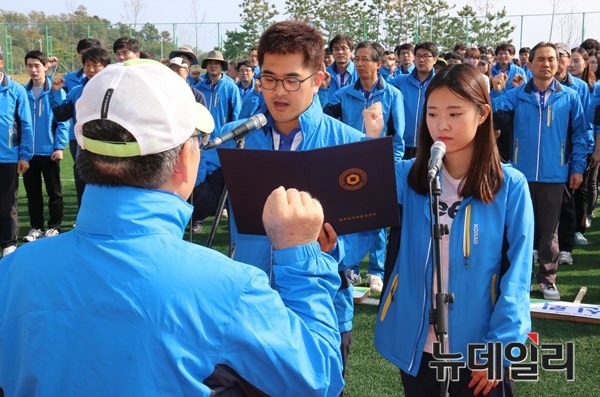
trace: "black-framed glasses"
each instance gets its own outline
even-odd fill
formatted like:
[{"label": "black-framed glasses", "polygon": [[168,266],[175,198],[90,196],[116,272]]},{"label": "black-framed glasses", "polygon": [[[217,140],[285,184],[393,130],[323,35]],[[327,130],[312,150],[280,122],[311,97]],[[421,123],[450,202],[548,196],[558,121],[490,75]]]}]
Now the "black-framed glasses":
[{"label": "black-framed glasses", "polygon": [[259,80],[261,84],[261,89],[271,90],[275,89],[277,85],[277,82],[281,82],[284,89],[289,92],[294,92],[298,91],[303,83],[315,75],[317,73],[314,73],[304,79],[300,79],[296,77],[286,77],[282,79],[278,79],[272,76],[268,75],[263,75],[259,76]]},{"label": "black-framed glasses", "polygon": [[415,57],[416,59],[421,60],[428,60],[433,58],[435,57],[431,54],[416,54]]},{"label": "black-framed glasses", "polygon": [[193,134],[190,137],[190,139],[198,141],[200,150],[203,150],[205,145],[209,142],[210,136],[210,134],[207,134],[202,132],[198,130],[195,130]]}]

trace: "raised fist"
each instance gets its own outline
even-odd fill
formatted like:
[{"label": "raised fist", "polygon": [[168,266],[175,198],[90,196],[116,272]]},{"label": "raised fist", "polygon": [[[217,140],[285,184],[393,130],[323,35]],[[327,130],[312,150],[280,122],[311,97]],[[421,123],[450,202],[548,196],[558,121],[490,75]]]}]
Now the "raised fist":
[{"label": "raised fist", "polygon": [[306,244],[317,241],[319,235],[321,230],[324,218],[323,210],[319,202],[311,197],[307,192],[300,192],[294,188],[286,190],[281,186],[272,192],[267,199],[263,211],[262,220],[268,236],[274,249],[282,249]]}]

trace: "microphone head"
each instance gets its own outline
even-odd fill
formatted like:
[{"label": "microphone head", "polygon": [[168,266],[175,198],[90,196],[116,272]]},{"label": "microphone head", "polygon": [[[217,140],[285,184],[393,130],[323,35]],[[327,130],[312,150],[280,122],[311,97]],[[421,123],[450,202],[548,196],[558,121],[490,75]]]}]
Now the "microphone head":
[{"label": "microphone head", "polygon": [[441,157],[443,157],[445,155],[446,151],[446,145],[443,143],[445,142],[437,141],[433,143],[432,147],[431,145],[430,153],[432,157],[435,152],[441,152]]},{"label": "microphone head", "polygon": [[250,118],[250,120],[252,120],[254,124],[253,130],[254,129],[262,128],[267,122],[267,120],[264,114],[260,113],[258,113]]}]

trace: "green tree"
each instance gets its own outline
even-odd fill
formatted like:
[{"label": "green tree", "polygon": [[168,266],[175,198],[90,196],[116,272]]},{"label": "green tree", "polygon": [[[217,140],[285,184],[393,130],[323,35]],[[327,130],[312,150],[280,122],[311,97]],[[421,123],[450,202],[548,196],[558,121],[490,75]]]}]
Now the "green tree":
[{"label": "green tree", "polygon": [[232,61],[242,59],[246,56],[250,49],[256,45],[262,33],[272,22],[279,13],[276,8],[276,6],[268,1],[254,0],[243,0],[240,5],[241,11],[240,16],[243,22],[240,27],[241,30],[226,31],[226,38],[223,44],[223,51],[226,58]]}]

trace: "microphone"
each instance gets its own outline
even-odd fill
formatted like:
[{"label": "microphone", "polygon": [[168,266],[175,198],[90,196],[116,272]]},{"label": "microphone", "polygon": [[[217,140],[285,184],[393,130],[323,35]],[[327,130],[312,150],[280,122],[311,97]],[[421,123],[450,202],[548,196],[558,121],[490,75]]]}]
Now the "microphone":
[{"label": "microphone", "polygon": [[247,119],[248,120],[232,129],[232,130],[216,138],[212,141],[205,145],[204,150],[208,150],[218,146],[233,139],[237,139],[243,137],[251,131],[262,127],[266,124],[267,120],[264,114],[259,113]]},{"label": "microphone", "polygon": [[427,177],[428,181],[432,181],[438,174],[441,171],[443,163],[443,158],[446,152],[446,146],[442,141],[438,141],[433,143],[430,150],[430,158],[428,164],[428,168]]}]

